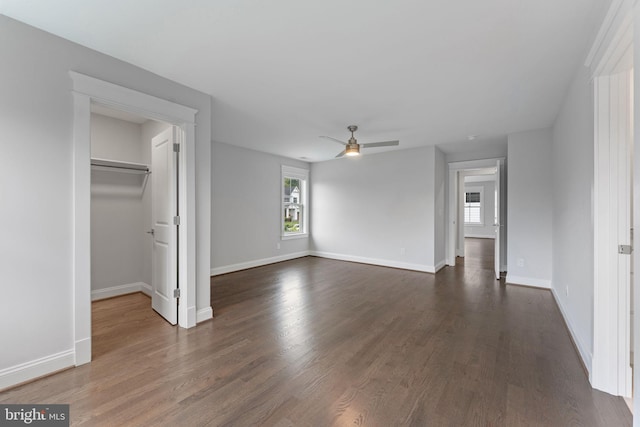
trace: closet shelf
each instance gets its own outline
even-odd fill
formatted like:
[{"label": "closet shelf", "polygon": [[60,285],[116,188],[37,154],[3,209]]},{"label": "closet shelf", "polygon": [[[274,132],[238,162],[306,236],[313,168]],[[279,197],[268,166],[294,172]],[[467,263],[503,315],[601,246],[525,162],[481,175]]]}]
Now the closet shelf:
[{"label": "closet shelf", "polygon": [[151,172],[148,165],[144,164],[112,160],[96,158],[91,158],[91,166],[98,168],[102,170],[108,170],[119,171],[129,173],[149,174]]}]

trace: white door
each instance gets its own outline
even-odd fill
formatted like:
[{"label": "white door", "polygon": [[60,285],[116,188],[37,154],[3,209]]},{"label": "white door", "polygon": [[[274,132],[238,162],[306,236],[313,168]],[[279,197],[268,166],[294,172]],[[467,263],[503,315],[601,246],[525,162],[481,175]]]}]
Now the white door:
[{"label": "white door", "polygon": [[177,210],[177,159],[178,153],[174,151],[174,143],[176,135],[175,127],[171,127],[152,139],[152,174],[152,216],[153,238],[152,261],[152,308],[174,326],[177,322],[178,301],[174,291],[178,289],[177,270],[177,245],[178,239]]},{"label": "white door", "polygon": [[500,201],[500,196],[501,174],[500,172],[501,160],[497,160],[495,179],[495,206],[494,217],[495,239],[494,267],[496,280],[500,278],[500,268],[501,264],[500,255],[500,247],[501,231],[500,220],[501,222],[500,213],[501,206]]}]

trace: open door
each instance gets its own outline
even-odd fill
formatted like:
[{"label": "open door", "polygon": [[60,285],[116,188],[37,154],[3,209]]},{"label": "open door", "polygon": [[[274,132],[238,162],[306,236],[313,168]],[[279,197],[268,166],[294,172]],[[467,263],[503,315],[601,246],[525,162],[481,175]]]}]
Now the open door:
[{"label": "open door", "polygon": [[152,232],[153,238],[152,261],[152,308],[174,326],[178,319],[178,274],[177,270],[178,248],[178,228],[179,222],[177,200],[177,157],[179,153],[175,144],[176,134],[176,127],[170,127],[152,139],[151,157],[152,161]]},{"label": "open door", "polygon": [[501,207],[500,202],[501,170],[501,160],[497,160],[495,179],[495,209],[494,218],[495,238],[495,242],[494,246],[495,250],[494,257],[494,262],[495,276],[498,281],[500,278],[500,268],[501,264],[500,255],[501,251],[500,246],[501,239],[500,212]]}]

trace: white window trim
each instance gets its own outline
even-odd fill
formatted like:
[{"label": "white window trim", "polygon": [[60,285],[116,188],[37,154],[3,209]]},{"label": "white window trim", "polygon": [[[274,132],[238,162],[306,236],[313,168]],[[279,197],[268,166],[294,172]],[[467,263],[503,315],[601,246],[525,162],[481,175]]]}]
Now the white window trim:
[{"label": "white window trim", "polygon": [[[281,191],[280,208],[280,228],[281,240],[289,240],[294,239],[307,238],[309,233],[308,214],[309,208],[308,204],[309,174],[308,170],[290,166],[282,165],[281,170],[280,187]],[[301,194],[301,199],[299,204],[303,205],[302,214],[302,221],[303,229],[298,232],[285,232],[283,227],[284,221],[284,212],[283,205],[285,196],[283,183],[285,177],[293,178],[301,180],[303,184],[302,188],[300,188]]]},{"label": "white window trim", "polygon": [[[480,222],[476,223],[471,223],[465,222],[463,226],[470,227],[484,227],[485,200],[484,199],[484,187],[480,186],[476,187],[465,187],[464,191],[465,195],[465,199],[463,201],[463,211],[466,203],[466,193],[475,192],[480,193]],[[464,214],[463,217],[464,219]]]}]

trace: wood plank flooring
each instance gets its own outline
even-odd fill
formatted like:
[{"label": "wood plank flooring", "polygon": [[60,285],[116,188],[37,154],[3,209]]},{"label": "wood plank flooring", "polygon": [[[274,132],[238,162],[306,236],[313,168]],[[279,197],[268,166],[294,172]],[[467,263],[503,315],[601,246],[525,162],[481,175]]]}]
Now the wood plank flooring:
[{"label": "wood plank flooring", "polygon": [[418,426],[631,426],[631,416],[623,400],[590,388],[550,292],[506,285],[493,279],[493,260],[484,246],[493,242],[468,240],[466,259],[454,268],[446,268],[436,275],[309,257],[212,278],[212,301],[216,318],[188,331],[172,327],[151,310],[148,297],[137,294],[95,303],[93,314],[94,359],[91,364],[71,369],[0,394],[0,403],[71,403],[72,425],[229,426],[393,426],[397,425]]}]

